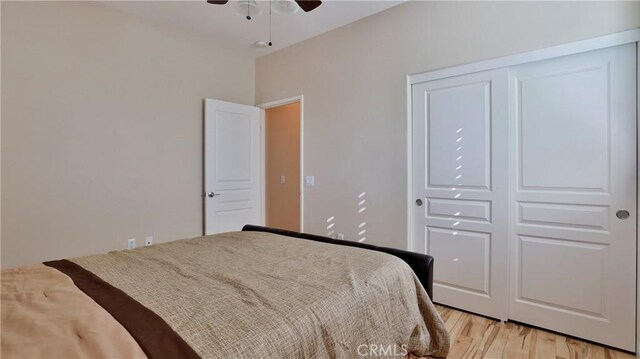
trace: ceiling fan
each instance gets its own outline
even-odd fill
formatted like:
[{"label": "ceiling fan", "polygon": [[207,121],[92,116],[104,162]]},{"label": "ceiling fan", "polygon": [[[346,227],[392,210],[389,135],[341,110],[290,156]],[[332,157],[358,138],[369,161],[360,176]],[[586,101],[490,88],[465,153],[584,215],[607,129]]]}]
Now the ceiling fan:
[{"label": "ceiling fan", "polygon": [[[308,12],[309,12],[321,5],[322,1],[316,0],[294,0],[303,11]],[[207,3],[217,5],[222,5],[226,4],[229,0],[207,0]]]}]

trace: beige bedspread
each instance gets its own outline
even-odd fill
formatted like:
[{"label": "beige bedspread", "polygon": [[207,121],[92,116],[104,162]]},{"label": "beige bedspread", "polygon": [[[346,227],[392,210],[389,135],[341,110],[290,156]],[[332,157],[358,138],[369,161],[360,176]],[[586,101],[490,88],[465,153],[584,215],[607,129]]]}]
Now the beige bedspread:
[{"label": "beige bedspread", "polygon": [[[235,232],[184,240],[124,251],[72,259],[76,263],[118,288],[159,315],[203,358],[321,358],[390,357],[408,352],[418,356],[445,357],[448,351],[449,341],[445,326],[413,272],[403,261],[391,255],[364,249],[328,244],[258,232]],[[3,292],[3,336],[6,318]]]}]

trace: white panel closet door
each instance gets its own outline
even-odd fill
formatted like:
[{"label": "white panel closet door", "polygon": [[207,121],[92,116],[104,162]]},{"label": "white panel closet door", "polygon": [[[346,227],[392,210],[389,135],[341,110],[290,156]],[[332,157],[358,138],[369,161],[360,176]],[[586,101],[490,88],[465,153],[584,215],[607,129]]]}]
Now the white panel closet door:
[{"label": "white panel closet door", "polygon": [[260,110],[256,107],[210,99],[205,99],[205,155],[205,235],[240,230],[246,224],[261,224],[261,207],[260,148]]},{"label": "white panel closet door", "polygon": [[635,43],[586,53],[517,66],[510,69],[511,177],[511,275],[509,315],[512,319],[635,352],[636,284],[636,67]]},{"label": "white panel closet door", "polygon": [[413,85],[413,191],[415,202],[413,216],[414,230],[413,251],[431,254],[436,260],[434,279],[434,301],[504,320],[507,316],[508,246],[507,220],[508,108],[507,69],[502,69],[460,76]]}]

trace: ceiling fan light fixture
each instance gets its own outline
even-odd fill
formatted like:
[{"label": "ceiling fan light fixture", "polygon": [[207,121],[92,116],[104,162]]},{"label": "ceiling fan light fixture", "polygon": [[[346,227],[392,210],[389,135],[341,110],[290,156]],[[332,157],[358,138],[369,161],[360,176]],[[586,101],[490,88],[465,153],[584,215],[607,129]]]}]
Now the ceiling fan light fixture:
[{"label": "ceiling fan light fixture", "polygon": [[267,48],[268,46],[267,42],[263,41],[258,41],[254,43],[254,46],[257,48]]},{"label": "ceiling fan light fixture", "polygon": [[245,17],[249,20],[254,17],[260,15],[260,8],[255,0],[239,0],[234,7],[235,13],[241,16]]},{"label": "ceiling fan light fixture", "polygon": [[274,12],[285,15],[293,14],[297,12],[300,8],[297,3],[293,0],[273,0],[271,5]]}]

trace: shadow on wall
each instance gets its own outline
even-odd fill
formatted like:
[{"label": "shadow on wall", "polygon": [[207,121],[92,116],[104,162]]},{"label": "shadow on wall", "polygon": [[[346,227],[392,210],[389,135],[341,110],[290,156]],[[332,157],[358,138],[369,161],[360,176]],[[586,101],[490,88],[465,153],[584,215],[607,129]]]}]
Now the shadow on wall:
[{"label": "shadow on wall", "polygon": [[334,237],[335,229],[334,231],[335,223],[335,216],[331,216],[326,220],[327,226],[326,228],[328,232],[326,234],[327,237]]},{"label": "shadow on wall", "polygon": [[[457,199],[461,197],[462,193],[459,188],[464,185],[463,181],[464,165],[464,144],[463,127],[459,127],[455,132],[452,140],[455,141],[456,146],[454,163],[455,169],[453,181],[456,185],[450,188],[451,191],[457,191],[453,198]],[[362,242],[366,241],[367,225],[365,214],[367,207],[367,192],[364,191],[357,195],[357,212],[359,220],[355,233],[357,233],[356,237],[358,242]],[[337,238],[336,231],[336,216],[332,215],[326,219],[326,237]],[[453,227],[457,227],[460,223],[459,217],[462,213],[458,211],[448,218],[454,220]],[[455,231],[451,234],[457,236],[459,232]]]},{"label": "shadow on wall", "polygon": [[[367,239],[366,234],[367,230],[366,227],[367,223],[365,220],[364,213],[367,209],[366,202],[366,192],[361,192],[357,197],[357,212],[360,217],[361,222],[358,225],[355,232],[357,233],[357,242],[363,242]],[[335,224],[336,226],[336,216],[331,216],[326,219],[326,229],[327,231],[325,235],[332,238],[337,238]]]},{"label": "shadow on wall", "polygon": [[367,239],[365,235],[367,231],[366,228],[366,221],[364,221],[364,213],[367,209],[366,205],[366,192],[363,192],[358,195],[358,213],[363,221],[359,224],[357,229],[358,233],[358,242],[363,242]]}]

